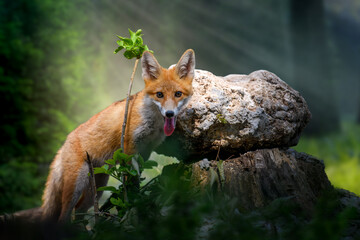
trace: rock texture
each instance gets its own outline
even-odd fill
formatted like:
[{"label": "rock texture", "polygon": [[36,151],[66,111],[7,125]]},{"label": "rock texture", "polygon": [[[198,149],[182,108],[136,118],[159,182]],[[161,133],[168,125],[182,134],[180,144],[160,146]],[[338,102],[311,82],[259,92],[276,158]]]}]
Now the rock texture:
[{"label": "rock texture", "polygon": [[218,77],[207,71],[196,70],[195,77],[193,83],[194,93],[185,110],[179,115],[174,137],[180,142],[179,146],[188,153],[204,156],[210,153],[216,153],[219,147],[227,154],[233,154],[261,148],[282,147],[292,146],[297,144],[301,132],[312,117],[305,101],[300,94],[272,73],[264,70],[256,71],[248,75],[229,75],[225,77]]},{"label": "rock texture", "polygon": [[324,170],[324,165],[321,161],[306,154],[297,152],[291,149],[264,149],[248,152],[239,157],[227,160],[223,162],[223,180],[220,171],[219,166],[217,161],[210,161],[207,167],[203,160],[192,165],[193,181],[204,186],[210,183],[214,178],[214,173],[216,173],[218,188],[226,192],[229,196],[237,198],[242,209],[251,210],[266,206],[274,200],[280,198],[290,198],[301,206],[305,210],[311,210],[322,192],[327,189],[333,189]]}]

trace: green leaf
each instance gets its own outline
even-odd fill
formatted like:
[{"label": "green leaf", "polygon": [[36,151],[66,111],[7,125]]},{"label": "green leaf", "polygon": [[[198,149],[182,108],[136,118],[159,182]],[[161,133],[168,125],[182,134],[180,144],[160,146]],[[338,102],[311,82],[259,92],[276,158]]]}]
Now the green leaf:
[{"label": "green leaf", "polygon": [[216,181],[218,180],[218,175],[213,168],[210,168],[210,186],[214,186],[213,185],[215,182]]},{"label": "green leaf", "polygon": [[105,186],[97,188],[97,191],[105,191],[118,192],[118,191],[115,187],[111,186]]},{"label": "green leaf", "polygon": [[129,27],[128,29],[130,36],[131,37],[135,35],[136,34],[132,31],[131,30]]},{"label": "green leaf", "polygon": [[106,174],[112,175],[116,170],[116,168],[114,167],[112,167],[108,170],[107,170]]},{"label": "green leaf", "polygon": [[100,167],[95,167],[94,170],[94,174],[106,173],[106,170]]},{"label": "green leaf", "polygon": [[224,124],[227,124],[228,123],[226,119],[224,118],[222,114],[217,114],[216,116],[219,121],[220,122]]},{"label": "green leaf", "polygon": [[127,172],[127,168],[125,167],[120,166],[117,170],[120,172]]},{"label": "green leaf", "polygon": [[115,165],[116,163],[117,162],[113,159],[109,159],[104,162],[110,165]]},{"label": "green leaf", "polygon": [[144,165],[144,161],[143,157],[139,154],[136,154],[135,157],[137,162],[140,163],[141,167],[142,166]]},{"label": "green leaf", "polygon": [[118,39],[117,43],[121,46],[130,45],[132,45],[133,41],[129,38],[122,37],[120,36],[116,36],[122,40],[120,42]]},{"label": "green leaf", "polygon": [[158,166],[158,163],[154,161],[150,160],[149,160],[145,162],[143,166],[144,169],[150,169],[154,167]]},{"label": "green leaf", "polygon": [[115,54],[122,50],[124,47],[122,46],[118,47],[114,52]]},{"label": "green leaf", "polygon": [[100,168],[106,169],[104,170],[108,170],[109,169],[109,165],[105,164]]},{"label": "green leaf", "polygon": [[130,37],[131,40],[135,45],[137,37],[135,33],[129,29]]},{"label": "green leaf", "polygon": [[135,34],[137,36],[142,36],[142,35],[141,32],[142,34],[142,29],[138,29]]},{"label": "green leaf", "polygon": [[119,198],[115,199],[116,198],[110,198],[110,202],[114,205],[116,206],[123,207],[125,206],[124,202]]},{"label": "green leaf", "polygon": [[143,39],[141,38],[137,38],[135,41],[135,46],[140,46],[140,48],[143,44]]},{"label": "green leaf", "polygon": [[124,48],[126,49],[124,56],[129,59],[131,59],[135,57],[139,59],[140,58],[141,58],[144,51],[149,51],[153,53],[153,51],[149,50],[148,46],[144,45],[144,43],[142,37],[142,30],[140,29],[135,32],[134,32],[129,29],[130,38],[120,37],[122,36],[117,35],[117,37],[122,40],[117,42],[120,47],[115,50],[114,53],[118,52]]},{"label": "green leaf", "polygon": [[133,58],[137,56],[132,52],[134,51],[128,50],[124,52],[124,56],[128,59],[132,59]]},{"label": "green leaf", "polygon": [[121,48],[122,46],[123,48],[124,44],[123,40],[118,40],[117,43]]},{"label": "green leaf", "polygon": [[130,172],[127,168],[127,172],[131,175],[134,176],[137,176],[137,171],[135,170],[130,170]]},{"label": "green leaf", "polygon": [[150,51],[148,52],[154,53],[154,51],[150,50],[147,45],[144,45],[144,50],[146,51]]},{"label": "green leaf", "polygon": [[129,47],[133,46],[133,41],[131,39],[125,38],[123,39],[124,45],[125,47]]},{"label": "green leaf", "polygon": [[124,153],[123,153],[121,149],[120,149],[116,151],[115,151],[113,155],[113,159],[116,161],[117,161],[121,162],[119,163],[122,164],[122,162],[127,161],[127,160],[129,157],[129,155],[128,155]]}]

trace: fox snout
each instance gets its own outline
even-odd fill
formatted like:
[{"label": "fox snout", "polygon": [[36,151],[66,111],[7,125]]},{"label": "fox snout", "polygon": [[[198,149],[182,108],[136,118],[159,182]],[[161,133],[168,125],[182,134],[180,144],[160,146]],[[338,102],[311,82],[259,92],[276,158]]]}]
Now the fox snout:
[{"label": "fox snout", "polygon": [[[171,101],[171,100],[166,102],[163,104],[162,104],[159,102],[155,104],[159,107],[159,110],[163,116],[164,117],[170,118],[172,117],[176,117],[184,106],[186,102],[187,102],[185,98],[176,103],[175,101]],[[169,102],[171,103],[167,103],[167,102]],[[156,101],[155,99],[154,101]]]},{"label": "fox snout", "polygon": [[175,113],[173,112],[175,111],[169,110],[165,112],[165,116],[168,118],[170,118],[174,117]]},{"label": "fox snout", "polygon": [[173,110],[165,110],[164,108],[160,107],[160,109],[159,109],[162,114],[164,118],[164,132],[166,136],[170,136],[174,132],[176,124],[177,115],[179,112],[180,111],[176,108]]}]

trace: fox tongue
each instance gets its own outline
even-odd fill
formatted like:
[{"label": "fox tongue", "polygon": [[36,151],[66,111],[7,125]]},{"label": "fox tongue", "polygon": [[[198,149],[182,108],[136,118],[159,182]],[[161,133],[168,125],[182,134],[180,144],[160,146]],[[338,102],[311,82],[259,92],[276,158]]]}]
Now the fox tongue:
[{"label": "fox tongue", "polygon": [[164,130],[164,132],[166,136],[170,136],[174,131],[175,127],[175,117],[169,118],[165,117]]}]

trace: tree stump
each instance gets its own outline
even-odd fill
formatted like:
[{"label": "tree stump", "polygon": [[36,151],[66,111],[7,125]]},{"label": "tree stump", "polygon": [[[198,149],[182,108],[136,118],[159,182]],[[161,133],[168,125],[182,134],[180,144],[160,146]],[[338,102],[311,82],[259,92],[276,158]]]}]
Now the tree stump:
[{"label": "tree stump", "polygon": [[324,170],[324,166],[323,162],[311,156],[304,153],[299,153],[291,149],[283,149],[275,148],[271,149],[261,149],[245,153],[236,158],[225,160],[222,165],[223,171],[223,177],[219,170],[218,162],[213,160],[204,164],[205,160],[192,164],[193,180],[204,186],[210,183],[214,177],[214,171],[218,173],[218,188],[225,192],[232,197],[236,197],[241,208],[248,210],[264,207],[274,200],[280,198],[290,198],[298,204],[303,210],[311,210],[322,191],[332,189],[331,185]]}]

